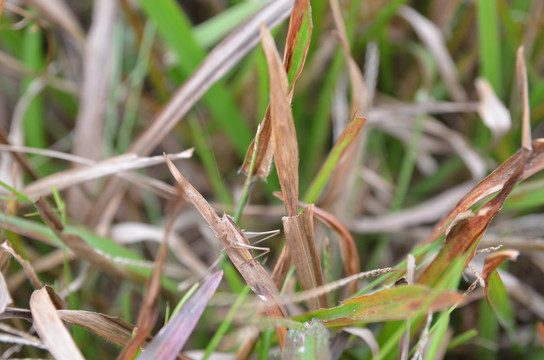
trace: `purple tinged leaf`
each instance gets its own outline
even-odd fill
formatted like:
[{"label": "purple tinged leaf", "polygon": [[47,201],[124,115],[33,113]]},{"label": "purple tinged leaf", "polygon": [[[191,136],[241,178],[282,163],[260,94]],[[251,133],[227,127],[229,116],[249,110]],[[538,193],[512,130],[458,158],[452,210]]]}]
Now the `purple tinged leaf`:
[{"label": "purple tinged leaf", "polygon": [[189,300],[185,304],[177,314],[163,327],[138,358],[138,360],[154,359],[163,360],[176,359],[179,353],[188,339],[202,314],[209,300],[216,290],[223,276],[222,270],[213,274]]}]

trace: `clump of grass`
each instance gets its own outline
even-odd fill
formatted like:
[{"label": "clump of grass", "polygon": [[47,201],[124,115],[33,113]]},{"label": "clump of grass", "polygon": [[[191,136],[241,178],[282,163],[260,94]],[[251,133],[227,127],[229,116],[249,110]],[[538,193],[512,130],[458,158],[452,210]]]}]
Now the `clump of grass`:
[{"label": "clump of grass", "polygon": [[494,358],[540,358],[543,354],[541,263],[543,247],[539,226],[543,202],[540,171],[544,168],[544,140],[539,138],[543,101],[540,24],[541,2],[392,2],[277,0],[272,2],[214,1],[180,5],[172,0],[135,2],[100,0],[86,6],[58,2],[0,3],[0,90],[5,117],[0,129],[3,242],[0,246],[0,347],[3,357],[108,358],[210,358],[226,354],[240,358],[328,359],[333,358],[381,359]]}]

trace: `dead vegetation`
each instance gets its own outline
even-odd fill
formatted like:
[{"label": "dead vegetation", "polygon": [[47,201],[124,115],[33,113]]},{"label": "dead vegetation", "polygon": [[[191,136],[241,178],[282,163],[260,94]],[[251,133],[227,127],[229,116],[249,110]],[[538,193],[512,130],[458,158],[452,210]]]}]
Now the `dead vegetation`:
[{"label": "dead vegetation", "polygon": [[0,347],[3,357],[78,359],[127,359],[224,358],[347,359],[538,358],[544,355],[544,307],[542,227],[544,144],[541,134],[544,94],[541,29],[544,10],[542,2],[377,1],[303,0],[248,1],[100,0],[86,2],[0,0],[0,107],[0,160],[2,244],[0,248]]}]

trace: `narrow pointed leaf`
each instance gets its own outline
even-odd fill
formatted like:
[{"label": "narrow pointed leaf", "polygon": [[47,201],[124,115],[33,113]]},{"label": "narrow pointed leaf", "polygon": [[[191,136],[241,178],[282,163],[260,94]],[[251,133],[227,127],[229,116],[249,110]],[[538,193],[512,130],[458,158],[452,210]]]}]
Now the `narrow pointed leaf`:
[{"label": "narrow pointed leaf", "polygon": [[296,216],[298,212],[298,165],[299,159],[298,146],[292,113],[287,93],[288,82],[286,73],[280,62],[279,56],[272,37],[268,30],[262,25],[261,30],[262,41],[268,65],[270,82],[272,140],[275,162],[288,216]]},{"label": "narrow pointed leaf", "polygon": [[439,281],[447,270],[454,263],[453,260],[463,256],[466,256],[465,264],[471,261],[474,255],[475,248],[487,229],[492,219],[497,215],[506,199],[522,175],[526,160],[528,155],[528,151],[522,151],[519,161],[513,173],[506,182],[498,195],[487,203],[471,218],[467,220],[463,220],[453,226],[447,237],[445,246],[423,273],[417,281],[418,283],[431,285]]},{"label": "narrow pointed leaf", "polygon": [[433,230],[430,236],[426,239],[425,243],[430,243],[441,237],[454,219],[460,214],[466,211],[478,201],[489,195],[500,191],[517,170],[522,163],[522,174],[519,176],[518,181],[528,178],[544,169],[544,139],[537,139],[532,142],[532,151],[524,148],[519,150],[489,175],[474,187],[461,199],[450,213],[443,218],[440,222]]},{"label": "narrow pointed leaf", "polygon": [[[270,276],[262,266],[256,260],[251,252],[251,245],[243,232],[232,219],[226,215],[219,217],[211,206],[206,200],[187,180],[179,171],[172,162],[167,159],[167,163],[170,170],[188,200],[192,202],[195,207],[201,214],[211,227],[223,247],[229,258],[252,290],[264,304],[267,314],[271,317],[277,317],[282,318],[286,316],[286,312],[280,300],[278,289]],[[285,328],[277,326],[276,331],[282,345],[286,333]]]},{"label": "narrow pointed leaf", "polygon": [[344,155],[347,149],[352,143],[359,133],[359,132],[367,118],[353,117],[344,130],[336,142],[318,173],[311,184],[304,198],[304,202],[309,203],[314,203],[318,201],[319,196],[325,187],[334,169],[342,163]]},{"label": "narrow pointed leaf", "polygon": [[433,312],[458,304],[466,303],[469,298],[459,293],[451,291],[437,291],[421,285],[405,285],[379,291],[370,295],[364,295],[356,297],[344,302],[338,307],[319,310],[294,318],[298,321],[315,318],[321,320],[328,326],[341,326],[363,322],[377,322],[408,319],[422,313]]},{"label": "narrow pointed leaf", "polygon": [[[289,102],[293,96],[294,86],[303,68],[306,58],[309,46],[312,30],[311,8],[309,0],[295,0],[290,19],[283,62],[284,69],[287,74],[289,91]],[[262,122],[258,145],[256,161],[254,169],[255,176],[266,179],[269,173],[273,156],[273,150],[271,146],[271,136],[272,132],[270,112],[271,110],[269,105]],[[241,170],[247,174],[249,170],[254,148],[255,139],[249,147],[243,164]]]},{"label": "narrow pointed leaf", "polygon": [[206,307],[208,302],[218,287],[222,278],[222,270],[212,275],[183,306],[179,312],[166,324],[146,347],[144,352],[137,358],[140,360],[154,359],[163,360],[175,359],[185,344],[188,339]]}]

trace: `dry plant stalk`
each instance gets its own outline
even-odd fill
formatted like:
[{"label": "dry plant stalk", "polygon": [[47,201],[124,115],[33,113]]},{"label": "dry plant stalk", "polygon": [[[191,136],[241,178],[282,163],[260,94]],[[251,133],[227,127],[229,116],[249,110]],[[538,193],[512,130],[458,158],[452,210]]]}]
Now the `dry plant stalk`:
[{"label": "dry plant stalk", "polygon": [[[283,318],[287,316],[287,312],[281,304],[278,290],[272,279],[266,271],[255,259],[251,251],[252,247],[249,241],[243,232],[232,219],[226,215],[219,217],[213,208],[206,200],[185,178],[168,158],[165,159],[172,174],[179,185],[181,191],[186,197],[193,204],[213,230],[228,256],[252,290],[264,304],[267,313],[270,317],[277,318]],[[276,332],[282,346],[287,330],[283,327],[276,327]]]},{"label": "dry plant stalk", "polygon": [[[272,141],[275,161],[287,215],[283,220],[286,238],[286,242],[291,258],[296,259],[294,263],[302,288],[307,290],[324,285],[320,262],[315,245],[313,227],[313,212],[311,208],[307,208],[302,214],[298,215],[298,167],[299,155],[293,117],[288,96],[288,82],[287,75],[281,63],[278,53],[271,35],[263,24],[261,32],[263,47],[268,64],[270,83],[270,99],[272,131]],[[314,309],[327,306],[326,296],[321,296],[318,302],[314,299],[310,301],[310,306]]]}]

